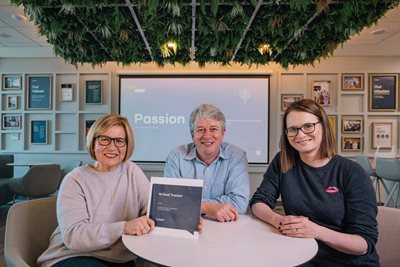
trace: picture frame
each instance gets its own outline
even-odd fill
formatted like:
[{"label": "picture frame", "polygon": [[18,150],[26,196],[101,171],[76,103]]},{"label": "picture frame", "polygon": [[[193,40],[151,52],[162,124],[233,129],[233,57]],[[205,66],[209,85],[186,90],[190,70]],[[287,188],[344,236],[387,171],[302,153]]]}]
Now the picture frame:
[{"label": "picture frame", "polygon": [[347,134],[359,134],[363,133],[363,119],[360,117],[344,117],[346,116],[342,117],[342,133]]},{"label": "picture frame", "polygon": [[382,148],[392,148],[393,142],[393,135],[394,123],[390,121],[386,121],[388,122],[372,122],[372,135],[371,133],[372,140],[371,144],[374,149],[379,147]]},{"label": "picture frame", "polygon": [[21,129],[22,121],[22,117],[20,114],[16,115],[15,114],[11,115],[5,114],[2,117],[2,129],[6,130],[17,129]]},{"label": "picture frame", "polygon": [[302,94],[282,94],[281,97],[281,111],[285,111],[289,105],[304,98],[304,95]]},{"label": "picture frame", "polygon": [[342,151],[345,152],[359,152],[362,150],[363,144],[363,138],[360,136],[342,136]]},{"label": "picture frame", "polygon": [[48,142],[48,120],[31,120],[30,125],[30,143],[33,144],[47,144]]},{"label": "picture frame", "polygon": [[332,90],[331,85],[332,87],[332,82],[329,80],[316,80],[318,81],[313,81],[312,96],[314,101],[316,102],[322,106],[331,106],[332,104]]},{"label": "picture frame", "polygon": [[74,97],[74,87],[73,83],[61,83],[60,88],[60,101],[73,101]]},{"label": "picture frame", "polygon": [[8,95],[7,98],[7,103],[6,101],[7,109],[13,110],[18,109],[18,96],[16,95]]},{"label": "picture frame", "polygon": [[335,115],[328,115],[328,119],[334,136],[334,137],[336,141],[337,135],[337,116]]},{"label": "picture frame", "polygon": [[86,83],[86,91],[85,89],[86,95],[86,104],[102,104],[103,102],[102,81],[100,80],[87,80]]},{"label": "picture frame", "polygon": [[344,73],[346,74],[342,74],[342,90],[345,91],[360,91],[364,90],[364,74],[360,73]]},{"label": "picture frame", "polygon": [[369,101],[369,111],[396,111],[397,107],[398,85],[398,74],[369,74],[369,91],[368,95]]},{"label": "picture frame", "polygon": [[27,109],[51,109],[52,103],[51,99],[52,93],[52,75],[31,75],[27,77],[28,82],[27,93]]},{"label": "picture frame", "polygon": [[22,86],[22,76],[20,75],[12,75],[6,74],[8,75],[3,75],[3,90],[21,90]]}]

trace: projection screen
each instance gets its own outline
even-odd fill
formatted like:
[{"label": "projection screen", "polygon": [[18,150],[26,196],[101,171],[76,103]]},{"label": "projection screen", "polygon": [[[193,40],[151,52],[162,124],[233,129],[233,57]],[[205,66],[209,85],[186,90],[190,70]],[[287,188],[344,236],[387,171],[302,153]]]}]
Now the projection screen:
[{"label": "projection screen", "polygon": [[120,114],[127,117],[134,131],[136,147],[131,160],[138,162],[164,162],[169,152],[180,145],[192,142],[188,123],[190,114],[199,104],[208,103],[216,105],[225,115],[227,122],[227,128],[224,140],[240,147],[246,151],[250,163],[268,163],[269,133],[269,75],[263,75],[131,75],[120,75],[119,110]]}]

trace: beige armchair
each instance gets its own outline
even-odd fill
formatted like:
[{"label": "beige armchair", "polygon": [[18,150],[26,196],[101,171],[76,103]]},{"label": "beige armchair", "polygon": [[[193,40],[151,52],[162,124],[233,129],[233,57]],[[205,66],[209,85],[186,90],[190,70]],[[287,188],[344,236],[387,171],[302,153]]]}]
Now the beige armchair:
[{"label": "beige armchair", "polygon": [[[44,198],[26,201],[17,203],[11,206],[7,217],[5,233],[4,254],[7,267],[37,267],[36,261],[39,256],[48,248],[50,236],[57,226],[56,209],[56,197]],[[158,266],[138,258],[136,265],[138,267],[153,267]]]},{"label": "beige armchair", "polygon": [[7,267],[30,267],[37,266],[36,261],[39,256],[46,250],[49,244],[49,237],[57,226],[56,209],[56,197],[49,197],[17,203],[11,206],[7,217],[5,233],[4,254]]},{"label": "beige armchair", "polygon": [[380,260],[381,267],[390,267],[399,266],[400,262],[400,209],[393,208],[389,207],[379,206],[378,209],[378,214],[377,218],[379,235],[378,240],[376,247]]}]

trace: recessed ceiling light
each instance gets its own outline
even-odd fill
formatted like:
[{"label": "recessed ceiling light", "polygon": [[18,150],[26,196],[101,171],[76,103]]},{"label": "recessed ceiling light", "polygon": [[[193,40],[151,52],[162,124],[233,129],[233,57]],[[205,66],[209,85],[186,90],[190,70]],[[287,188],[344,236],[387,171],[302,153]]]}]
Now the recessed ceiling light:
[{"label": "recessed ceiling light", "polygon": [[377,28],[379,29],[372,30],[371,33],[373,35],[378,35],[382,34],[386,32],[386,30],[382,28]]},{"label": "recessed ceiling light", "polygon": [[27,17],[21,14],[12,14],[11,16],[14,20],[19,21],[26,21],[27,19]]},{"label": "recessed ceiling light", "polygon": [[270,48],[269,44],[263,43],[264,44],[260,44],[258,48],[259,53],[263,55],[264,54],[268,52],[269,52]]}]

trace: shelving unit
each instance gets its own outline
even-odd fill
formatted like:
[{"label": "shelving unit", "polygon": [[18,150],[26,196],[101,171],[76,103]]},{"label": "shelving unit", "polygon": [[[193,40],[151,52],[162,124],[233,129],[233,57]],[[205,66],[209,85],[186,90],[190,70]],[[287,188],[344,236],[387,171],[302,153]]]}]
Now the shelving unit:
[{"label": "shelving unit", "polygon": [[[277,94],[279,106],[279,125],[277,128],[277,137],[280,133],[283,113],[282,106],[282,96],[287,95],[291,95],[302,94],[304,98],[313,98],[313,85],[314,81],[330,81],[331,95],[332,104],[323,107],[327,113],[334,121],[335,126],[334,130],[336,138],[337,148],[337,152],[347,157],[355,157],[355,155],[362,153],[367,155],[372,158],[376,150],[372,145],[372,126],[374,122],[393,122],[392,143],[392,149],[388,148],[380,149],[383,153],[393,152],[399,158],[399,125],[400,117],[398,99],[396,102],[396,111],[369,111],[369,101],[368,97],[369,89],[369,73],[362,73],[364,84],[363,90],[342,90],[342,77],[343,73],[280,73],[278,83],[278,94]],[[343,133],[342,126],[342,119],[356,118],[361,119],[363,129],[361,133]],[[353,151],[350,149],[343,149],[343,137],[350,138],[361,138],[362,144],[361,148]],[[397,99],[400,97],[397,93]]]},{"label": "shelving unit", "polygon": [[[111,113],[111,73],[107,72],[95,72],[91,73],[85,72],[69,72],[67,73],[1,73],[0,93],[1,97],[0,110],[1,125],[0,130],[0,149],[5,152],[42,153],[86,153],[85,142],[86,131],[85,126],[86,120],[95,120],[102,115]],[[51,104],[49,109],[27,109],[28,97],[28,77],[42,76],[43,75],[50,76],[51,81],[50,90],[50,94]],[[31,120],[47,120],[47,142],[44,144],[31,143]],[[90,80],[101,81],[101,101],[97,104],[92,104],[86,103],[86,81]],[[69,83],[73,85],[73,94],[72,101],[66,101],[62,100],[61,84]],[[20,116],[21,120],[19,126],[14,128],[4,127],[4,116]],[[20,83],[19,88],[7,88],[5,80],[10,77],[20,77]],[[17,106],[10,105],[9,96],[15,96],[17,99]]]}]

